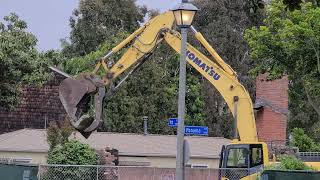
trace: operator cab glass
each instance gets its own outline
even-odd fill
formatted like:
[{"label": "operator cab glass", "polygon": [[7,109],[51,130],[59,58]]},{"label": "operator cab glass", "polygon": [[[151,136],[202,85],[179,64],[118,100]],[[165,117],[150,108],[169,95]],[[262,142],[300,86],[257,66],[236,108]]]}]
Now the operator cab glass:
[{"label": "operator cab glass", "polygon": [[226,168],[248,168],[249,164],[249,150],[246,148],[230,148],[228,151],[227,161]]}]

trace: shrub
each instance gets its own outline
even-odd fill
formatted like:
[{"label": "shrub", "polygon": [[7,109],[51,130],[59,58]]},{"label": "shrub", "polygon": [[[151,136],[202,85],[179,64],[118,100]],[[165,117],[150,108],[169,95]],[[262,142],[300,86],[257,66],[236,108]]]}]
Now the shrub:
[{"label": "shrub", "polygon": [[306,134],[305,133],[303,129],[299,128],[294,128],[292,132],[293,140],[293,145],[297,147],[298,147],[301,152],[314,151],[320,151],[320,145],[316,143],[313,139]]},{"label": "shrub", "polygon": [[96,165],[98,161],[98,157],[94,149],[90,148],[89,145],[80,143],[81,142],[74,140],[69,141],[71,142],[67,142],[62,145],[58,145],[49,153],[48,160],[47,159],[48,164],[59,164],[78,165]]},{"label": "shrub", "polygon": [[281,170],[313,170],[313,168],[308,166],[302,161],[298,159],[294,156],[285,155],[280,158],[280,166],[279,166]]},{"label": "shrub", "polygon": [[284,155],[280,157],[280,163],[273,164],[264,168],[264,170],[315,170],[312,167],[308,166],[302,161],[298,159],[294,156],[290,155]]},{"label": "shrub", "polygon": [[[48,164],[73,165],[97,165],[98,161],[98,156],[95,151],[86,144],[83,144],[74,140],[70,141],[65,143],[61,145],[57,145],[49,154],[47,161]],[[57,180],[68,178],[66,179],[71,180],[86,180],[95,179],[96,173],[96,169],[91,167],[80,167],[72,166],[74,167],[66,166],[50,166],[48,169],[44,179]]]},{"label": "shrub", "polygon": [[49,128],[47,130],[47,141],[49,145],[49,152],[51,152],[58,144],[62,145],[67,142],[69,137],[72,133],[74,130],[74,129],[71,125],[69,120],[67,116],[62,123],[59,123],[55,121],[50,122]]}]

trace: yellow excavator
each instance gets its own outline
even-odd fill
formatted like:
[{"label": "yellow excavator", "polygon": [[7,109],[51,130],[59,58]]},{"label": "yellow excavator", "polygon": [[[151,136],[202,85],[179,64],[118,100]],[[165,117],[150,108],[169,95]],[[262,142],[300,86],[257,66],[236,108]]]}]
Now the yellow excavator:
[{"label": "yellow excavator", "polygon": [[[64,107],[71,120],[71,124],[86,138],[102,124],[102,106],[103,100],[106,95],[106,87],[113,90],[120,86],[130,74],[136,70],[150,55],[161,42],[164,41],[177,52],[180,53],[181,41],[180,33],[172,29],[175,20],[172,12],[166,12],[155,17],[142,26],[114,48],[102,58],[98,60],[95,68],[92,73],[81,74],[77,77],[73,77],[57,69],[51,68],[67,77],[61,84],[59,88],[59,96]],[[192,31],[197,39],[213,58],[212,60],[200,52],[190,44],[187,45],[187,62],[203,75],[221,94],[225,100],[233,115],[237,126],[237,137],[229,144],[222,148],[221,155],[220,167],[225,170],[220,171],[220,175],[221,179],[255,179],[258,173],[263,167],[269,163],[267,144],[258,141],[252,101],[247,91],[238,80],[236,72],[227,64],[221,58],[205,39],[200,32],[197,32],[195,28],[191,27]],[[90,116],[80,108],[88,102],[88,97],[94,94],[94,101],[95,117]],[[118,52],[123,48],[127,48],[120,59],[114,64],[107,59]],[[116,79],[125,71],[131,69],[124,78],[115,86]],[[101,68],[106,72],[101,78],[97,73]]]}]

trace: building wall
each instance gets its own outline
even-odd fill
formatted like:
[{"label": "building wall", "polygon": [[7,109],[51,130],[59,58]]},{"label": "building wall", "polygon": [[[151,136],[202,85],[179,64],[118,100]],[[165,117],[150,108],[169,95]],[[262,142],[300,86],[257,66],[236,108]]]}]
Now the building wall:
[{"label": "building wall", "polygon": [[278,112],[274,110],[277,109],[288,110],[288,79],[286,76],[278,80],[274,80],[270,81],[266,79],[267,75],[263,74],[258,76],[256,80],[256,99],[262,99],[266,100],[272,104],[275,107],[273,108],[266,106],[259,110],[257,114],[256,123],[259,140],[267,142],[274,141],[285,141],[286,139],[287,120],[287,116],[278,111]]},{"label": "building wall", "polygon": [[267,107],[265,108],[264,108],[258,112],[257,117],[256,123],[258,134],[259,140],[265,142],[274,142],[276,141],[282,144],[286,139],[287,118],[287,117],[279,113],[275,113],[275,112],[271,110],[272,109]]},{"label": "building wall", "polygon": [[46,164],[47,154],[48,153],[32,152],[6,152],[0,151],[0,159],[2,159],[2,160],[7,158],[10,159],[26,159],[24,158],[30,159],[28,158],[32,159],[30,163],[35,164]]},{"label": "building wall", "polygon": [[[176,159],[172,157],[134,157],[120,156],[119,159],[120,161],[143,162],[149,162],[151,167],[166,168],[175,168],[176,164]],[[21,159],[29,158],[33,160],[29,163],[36,164],[46,164],[47,154],[48,153],[40,153],[20,152],[0,152],[0,159],[6,158],[13,159]],[[219,159],[213,159],[195,158],[191,158],[188,164],[204,164],[209,166],[209,168],[218,168],[219,164]]]},{"label": "building wall", "polygon": [[0,134],[26,128],[41,129],[45,128],[46,124],[52,121],[63,121],[65,117],[65,111],[59,99],[58,90],[58,86],[62,79],[62,77],[56,77],[41,87],[33,86],[24,86],[22,89],[21,101],[20,101],[15,109],[10,110],[0,107]]},{"label": "building wall", "polygon": [[[150,159],[151,165],[152,167],[167,168],[175,168],[176,166],[176,160],[175,158],[165,157],[148,157],[149,161]],[[207,158],[209,159],[195,158],[190,158],[188,164],[204,164],[209,166],[209,168],[218,168],[219,166],[219,159],[215,159]]]}]

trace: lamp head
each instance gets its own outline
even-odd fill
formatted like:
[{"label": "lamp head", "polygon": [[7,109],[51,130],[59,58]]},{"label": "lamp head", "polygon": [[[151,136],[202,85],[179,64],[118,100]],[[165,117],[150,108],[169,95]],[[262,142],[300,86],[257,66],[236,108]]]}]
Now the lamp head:
[{"label": "lamp head", "polygon": [[177,25],[182,28],[189,28],[191,25],[193,21],[195,15],[198,10],[199,9],[190,3],[180,3],[172,9]]}]

